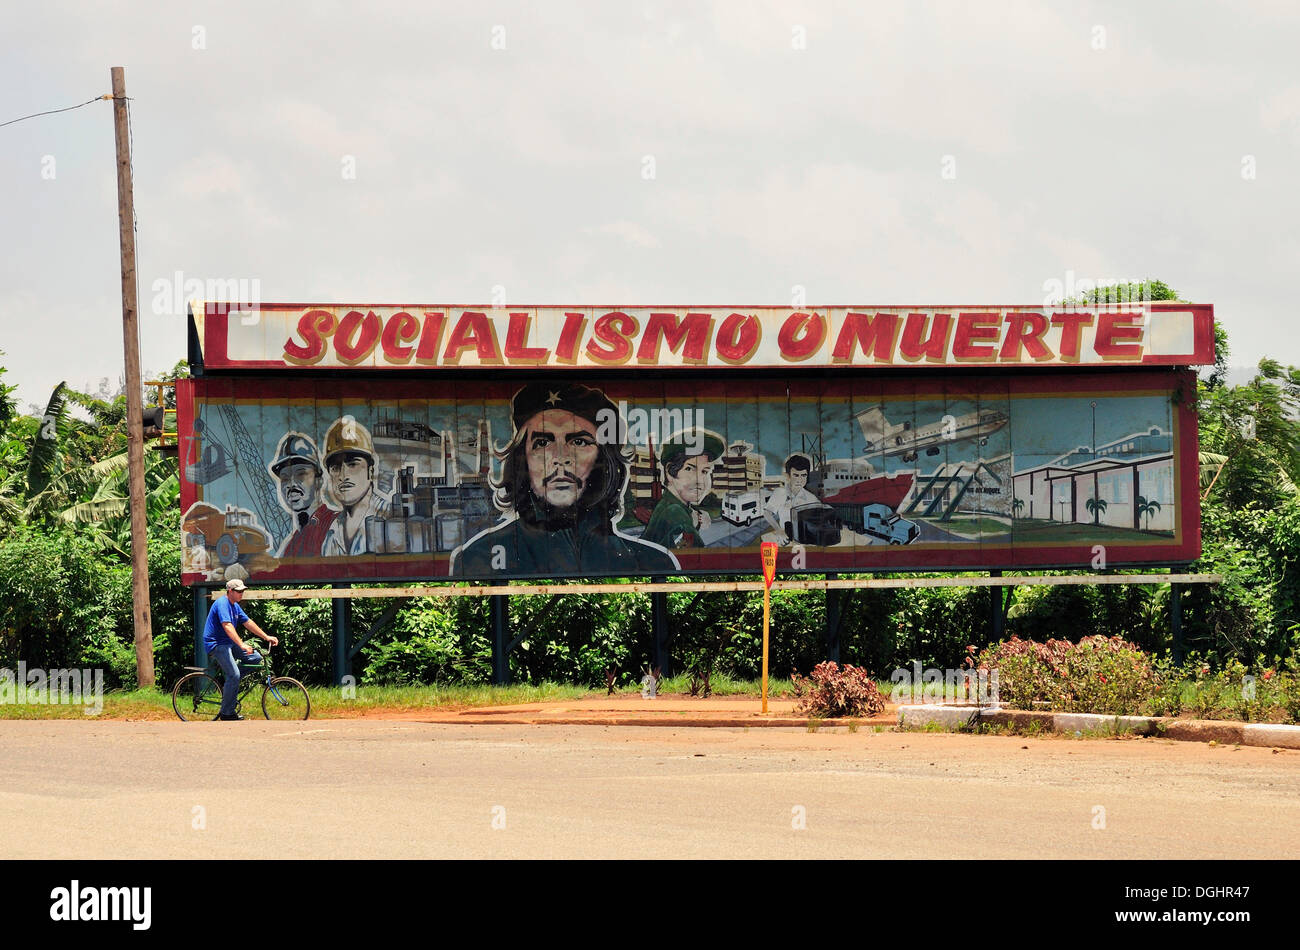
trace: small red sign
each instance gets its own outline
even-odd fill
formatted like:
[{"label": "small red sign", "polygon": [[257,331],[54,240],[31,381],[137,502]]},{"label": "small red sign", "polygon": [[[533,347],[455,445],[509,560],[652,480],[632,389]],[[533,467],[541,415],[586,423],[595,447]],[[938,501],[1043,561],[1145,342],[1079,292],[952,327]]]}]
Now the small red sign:
[{"label": "small red sign", "polygon": [[766,586],[770,588],[775,578],[778,544],[771,542],[763,542],[761,546],[762,572]]}]

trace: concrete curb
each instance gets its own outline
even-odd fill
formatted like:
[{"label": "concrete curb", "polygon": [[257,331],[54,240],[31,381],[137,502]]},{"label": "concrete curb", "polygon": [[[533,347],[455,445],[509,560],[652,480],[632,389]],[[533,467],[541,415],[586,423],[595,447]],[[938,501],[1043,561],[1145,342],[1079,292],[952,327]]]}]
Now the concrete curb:
[{"label": "concrete curb", "polygon": [[854,719],[818,719],[754,715],[746,717],[731,716],[712,718],[691,715],[677,716],[670,713],[652,717],[615,716],[611,717],[571,716],[484,716],[472,715],[442,718],[423,717],[411,720],[432,724],[489,725],[625,726],[694,728],[699,727],[742,728],[754,727],[769,728],[805,728],[814,722],[819,727],[847,726],[852,723],[861,729],[870,729],[878,726],[893,729],[898,723],[892,718]]},{"label": "concrete curb", "polygon": [[1035,724],[1047,731],[1062,733],[1083,732],[1109,734],[1125,733],[1183,741],[1194,741],[1300,750],[1300,725],[1287,725],[1175,719],[1162,717],[1118,716],[1084,713],[1044,712],[1006,709],[994,706],[987,707],[921,704],[898,707],[898,725],[905,728],[921,728],[934,723],[945,729],[957,729],[983,723],[1023,728]]}]

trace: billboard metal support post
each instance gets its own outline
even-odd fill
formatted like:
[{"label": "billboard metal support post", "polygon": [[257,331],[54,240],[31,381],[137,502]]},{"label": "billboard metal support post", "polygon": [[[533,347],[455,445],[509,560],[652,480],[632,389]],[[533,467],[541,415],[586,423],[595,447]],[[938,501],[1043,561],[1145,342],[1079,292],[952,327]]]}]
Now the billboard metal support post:
[{"label": "billboard metal support post", "polygon": [[[825,631],[827,660],[838,664],[840,660],[840,634],[842,603],[843,596],[841,591],[829,588],[826,591],[826,627]],[[833,580],[838,579],[838,574],[828,572],[826,576],[827,580]]]},{"label": "billboard metal support post", "polygon": [[[347,598],[336,598],[332,600],[333,614],[333,627],[334,685],[341,686],[345,677],[351,674],[351,666],[349,652],[351,609],[351,600]],[[333,584],[334,589],[348,589],[350,584]]]},{"label": "billboard metal support post", "polygon": [[[1003,637],[1004,632],[1003,617],[1003,608],[1004,592],[1001,587],[991,586],[989,590],[990,598],[990,634],[992,643],[999,642]],[[1002,577],[1002,571],[994,570],[989,572],[991,577]]]},{"label": "billboard metal support post", "polygon": [[1181,666],[1184,662],[1184,647],[1182,631],[1182,590],[1180,584],[1171,584],[1171,596],[1170,600],[1172,645],[1174,664]]},{"label": "billboard metal support post", "polygon": [[508,685],[510,678],[508,658],[508,601],[505,595],[491,595],[489,599],[490,621],[492,636],[493,674],[493,684],[502,686]]},{"label": "billboard metal support post", "polygon": [[200,585],[196,585],[191,588],[193,601],[194,649],[194,662],[196,666],[207,666],[207,654],[203,641],[204,630],[210,602],[209,589]]},{"label": "billboard metal support post", "polygon": [[[653,645],[651,661],[651,670],[658,669],[662,678],[673,675],[668,628],[668,610],[667,593],[656,592],[651,594]],[[652,583],[664,583],[664,577],[653,577]]]}]

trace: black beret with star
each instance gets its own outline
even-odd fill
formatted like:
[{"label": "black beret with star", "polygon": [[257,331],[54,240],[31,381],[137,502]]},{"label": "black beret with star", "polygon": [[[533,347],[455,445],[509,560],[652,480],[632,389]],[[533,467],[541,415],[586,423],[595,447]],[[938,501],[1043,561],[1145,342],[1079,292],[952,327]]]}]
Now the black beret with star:
[{"label": "black beret with star", "polygon": [[[515,429],[520,431],[535,414],[548,410],[565,410],[598,425],[608,418],[618,419],[618,409],[601,391],[576,383],[558,384],[551,382],[528,383],[514,395],[512,402],[512,418]],[[602,411],[611,414],[602,416]]]}]

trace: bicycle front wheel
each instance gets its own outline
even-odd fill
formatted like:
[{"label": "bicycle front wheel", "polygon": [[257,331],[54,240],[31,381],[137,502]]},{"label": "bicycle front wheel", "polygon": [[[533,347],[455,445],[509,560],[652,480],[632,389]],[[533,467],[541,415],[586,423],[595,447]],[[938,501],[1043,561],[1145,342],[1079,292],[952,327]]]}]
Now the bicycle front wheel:
[{"label": "bicycle front wheel", "polygon": [[176,682],[172,695],[172,702],[175,713],[183,721],[213,721],[219,716],[222,699],[222,688],[213,677],[205,673],[190,672]]},{"label": "bicycle front wheel", "polygon": [[310,699],[306,688],[297,680],[287,677],[277,677],[269,681],[262,694],[262,707],[265,718],[269,720],[306,720],[310,713]]}]

